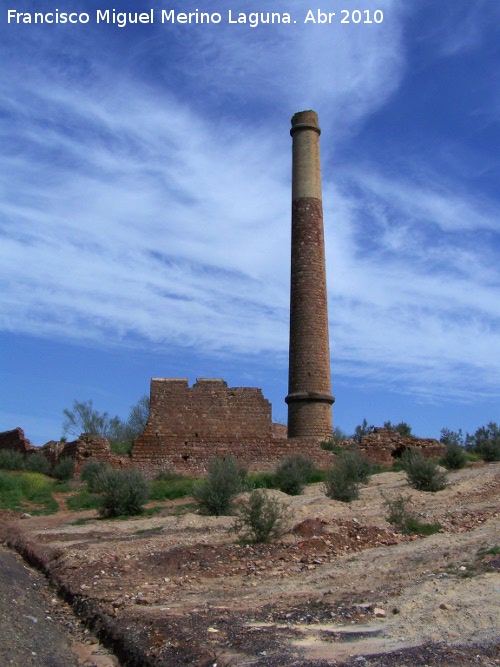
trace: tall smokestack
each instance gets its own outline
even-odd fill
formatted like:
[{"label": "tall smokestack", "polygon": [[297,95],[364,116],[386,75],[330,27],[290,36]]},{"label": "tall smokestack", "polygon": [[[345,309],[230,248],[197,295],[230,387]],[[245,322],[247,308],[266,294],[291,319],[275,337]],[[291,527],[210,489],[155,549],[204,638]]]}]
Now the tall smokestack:
[{"label": "tall smokestack", "polygon": [[291,120],[292,126],[290,133],[293,139],[291,270],[289,367],[288,410],[288,437],[304,437],[327,438],[332,436],[332,405],[334,398],[331,394],[330,361],[324,240],[319,145],[320,130],[317,115],[313,110],[295,113]]}]

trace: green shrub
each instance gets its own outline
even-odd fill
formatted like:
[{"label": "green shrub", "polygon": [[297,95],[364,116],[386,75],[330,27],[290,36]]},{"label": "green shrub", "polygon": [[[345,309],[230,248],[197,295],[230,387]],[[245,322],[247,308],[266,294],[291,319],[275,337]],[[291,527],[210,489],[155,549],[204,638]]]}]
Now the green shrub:
[{"label": "green shrub", "polygon": [[447,428],[441,429],[440,440],[441,443],[447,445],[455,445],[463,447],[465,443],[464,437],[461,428],[457,431],[453,431]]},{"label": "green shrub", "polygon": [[36,472],[41,474],[48,475],[50,471],[50,462],[44,454],[40,452],[37,452],[26,457],[25,468],[28,472]]},{"label": "green shrub", "polygon": [[484,426],[478,428],[473,436],[468,434],[466,438],[466,448],[474,453],[478,454],[480,458],[486,462],[494,462],[500,460],[500,429],[495,422],[491,422]]},{"label": "green shrub", "polygon": [[133,441],[122,441],[110,440],[110,449],[112,453],[118,456],[130,456],[132,451],[133,445]]},{"label": "green shrub", "polygon": [[108,470],[110,465],[105,462],[97,460],[92,460],[83,465],[80,477],[81,480],[87,483],[87,488],[90,493],[98,493],[100,490],[98,483],[99,474]]},{"label": "green shrub", "polygon": [[342,431],[338,426],[333,429],[333,433],[332,437],[327,440],[320,442],[320,447],[327,451],[331,451],[338,454],[342,450],[341,444],[351,438],[348,434]]},{"label": "green shrub", "polygon": [[325,494],[332,499],[344,502],[351,502],[359,497],[359,486],[368,482],[371,475],[371,463],[356,449],[344,449],[338,456],[333,469],[327,472],[326,478],[324,484]]},{"label": "green shrub", "polygon": [[394,431],[398,433],[402,436],[412,436],[412,429],[410,425],[405,422],[401,422],[397,424],[392,424],[389,420],[383,423],[385,429]]},{"label": "green shrub", "polygon": [[315,462],[299,454],[292,457],[288,457],[278,464],[275,471],[275,484],[281,491],[290,495],[300,495],[305,484],[316,469]]},{"label": "green shrub", "polygon": [[438,464],[434,459],[424,457],[422,453],[413,449],[409,449],[404,452],[401,458],[402,465],[406,473],[408,483],[414,488],[421,491],[434,492],[441,490],[446,487],[446,472],[441,471]]},{"label": "green shrub", "polygon": [[25,460],[23,455],[18,451],[13,450],[9,449],[0,450],[0,469],[7,470],[16,471],[20,471],[24,469],[25,465]]},{"label": "green shrub", "polygon": [[272,498],[264,491],[260,489],[254,489],[247,502],[241,504],[238,508],[238,516],[234,525],[234,529],[241,534],[243,538],[255,543],[266,543],[281,536],[287,530],[288,524],[288,507],[284,504]]},{"label": "green shrub", "polygon": [[344,468],[337,463],[334,468],[329,471],[325,480],[324,485],[325,493],[329,498],[343,502],[351,502],[359,497],[359,483],[350,477],[349,477]]},{"label": "green shrub", "polygon": [[486,462],[493,462],[500,461],[500,436],[497,435],[495,439],[487,439],[481,442],[477,449],[477,451],[481,459]]},{"label": "green shrub", "polygon": [[54,478],[60,481],[66,481],[74,477],[74,460],[69,457],[63,457],[56,465],[51,473]]},{"label": "green shrub", "polygon": [[450,470],[457,470],[463,468],[467,465],[467,455],[464,449],[460,446],[456,444],[448,444],[447,446],[445,455],[441,458],[441,464],[445,467]]},{"label": "green shrub", "polygon": [[367,435],[373,432],[374,427],[367,422],[365,417],[361,425],[357,425],[354,432],[353,439],[357,442],[359,442],[363,436]]},{"label": "green shrub", "polygon": [[398,530],[404,534],[409,534],[430,535],[437,532],[442,528],[438,522],[434,524],[421,522],[408,508],[408,505],[412,503],[412,497],[400,495],[392,500],[383,495],[388,512],[386,520]]},{"label": "green shrub", "polygon": [[209,464],[207,477],[200,482],[195,486],[193,494],[200,508],[204,513],[217,516],[226,515],[231,513],[233,500],[244,488],[244,482],[241,469],[236,460],[232,455],[228,455],[225,459],[215,458]]},{"label": "green shrub", "polygon": [[97,488],[99,488],[100,500],[98,511],[101,516],[107,518],[119,516],[130,516],[142,513],[144,504],[148,498],[149,490],[148,485],[138,469],[134,468],[122,470],[109,468],[97,474],[95,482]]},{"label": "green shrub", "polygon": [[272,489],[276,488],[275,477],[274,472],[270,471],[266,471],[264,472],[258,472],[249,474],[247,481],[248,486],[250,490],[262,488],[267,489]]}]

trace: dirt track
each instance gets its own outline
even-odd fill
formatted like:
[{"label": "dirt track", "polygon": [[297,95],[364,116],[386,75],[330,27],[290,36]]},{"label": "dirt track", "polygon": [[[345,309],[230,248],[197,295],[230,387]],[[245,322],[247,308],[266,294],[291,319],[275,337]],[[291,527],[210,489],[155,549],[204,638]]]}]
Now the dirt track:
[{"label": "dirt track", "polygon": [[[46,571],[56,584],[62,587],[81,616],[112,644],[125,665],[183,665],[315,665],[455,665],[500,665],[500,557],[494,548],[500,546],[500,464],[480,465],[450,475],[450,486],[436,495],[410,490],[401,472],[374,476],[369,486],[363,489],[360,499],[348,505],[326,499],[319,484],[308,488],[303,496],[291,498],[274,490],[273,495],[290,504],[294,529],[278,544],[255,546],[238,544],[230,529],[232,518],[203,517],[180,509],[179,503],[167,503],[155,517],[112,522],[95,519],[95,514],[61,512],[51,516],[4,523],[3,537]],[[423,521],[442,523],[442,532],[426,538],[400,536],[386,523],[381,490],[391,498],[400,493],[412,495],[412,507]],[[86,519],[84,525],[74,525],[75,518]]]}]

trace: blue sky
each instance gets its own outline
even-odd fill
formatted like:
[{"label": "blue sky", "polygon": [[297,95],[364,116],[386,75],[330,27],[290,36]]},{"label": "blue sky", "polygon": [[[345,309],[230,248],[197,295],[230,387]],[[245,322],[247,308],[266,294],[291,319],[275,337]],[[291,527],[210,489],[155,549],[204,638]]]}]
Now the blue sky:
[{"label": "blue sky", "polygon": [[[301,109],[316,109],[320,122],[335,424],[349,432],[366,417],[370,423],[408,421],[417,435],[438,437],[442,427],[472,432],[487,421],[500,421],[500,309],[499,288],[500,228],[500,4],[495,0],[366,0],[359,9],[384,12],[382,24],[341,24],[341,10],[355,8],[352,0],[307,5],[303,0],[250,1],[238,7],[224,0],[182,1],[21,0],[13,7],[20,12],[76,11],[90,14],[87,25],[8,23],[5,2],[0,12],[0,344],[1,348],[0,431],[21,426],[35,445],[61,436],[62,412],[76,400],[93,399],[96,408],[126,418],[130,405],[149,390],[150,377],[223,377],[232,386],[259,386],[272,404],[275,419],[286,420],[290,224],[291,116]],[[96,11],[114,7],[119,11],[155,11],[155,23],[124,27],[96,23]],[[251,26],[227,23],[227,10],[289,12],[293,23]],[[161,24],[161,9],[196,10],[221,13],[219,25]],[[336,12],[332,25],[303,24],[308,8]]]}]

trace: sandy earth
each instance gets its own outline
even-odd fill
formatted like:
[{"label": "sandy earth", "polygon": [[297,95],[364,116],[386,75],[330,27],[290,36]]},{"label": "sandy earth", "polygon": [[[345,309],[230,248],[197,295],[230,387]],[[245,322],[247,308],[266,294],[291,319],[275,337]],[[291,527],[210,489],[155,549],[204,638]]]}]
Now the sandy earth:
[{"label": "sandy earth", "polygon": [[[500,665],[500,556],[493,547],[500,547],[500,464],[480,464],[450,474],[447,489],[434,494],[415,491],[406,484],[404,472],[375,475],[356,501],[346,504],[326,499],[320,483],[307,488],[303,496],[290,497],[277,491],[268,492],[290,506],[290,530],[278,544],[243,545],[231,530],[232,517],[200,517],[188,500],[166,503],[153,517],[104,522],[91,512],[65,512],[22,520],[7,515],[0,527],[1,538],[46,572],[79,614],[115,652],[124,665],[262,666],[391,665]],[[422,522],[440,522],[442,531],[429,537],[403,536],[387,523],[382,491],[387,498],[410,494],[412,508]]]}]

